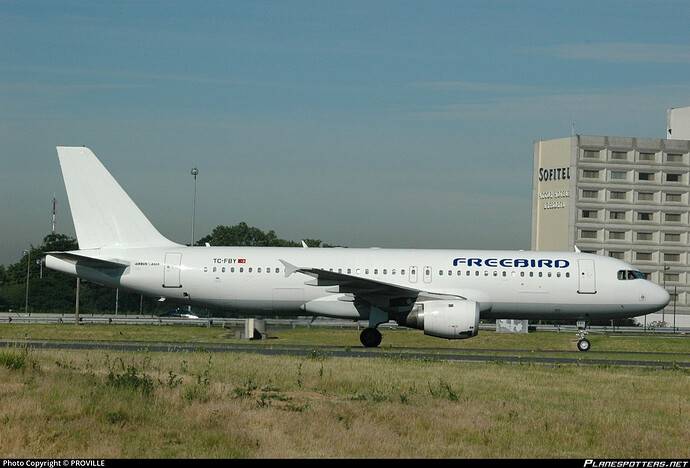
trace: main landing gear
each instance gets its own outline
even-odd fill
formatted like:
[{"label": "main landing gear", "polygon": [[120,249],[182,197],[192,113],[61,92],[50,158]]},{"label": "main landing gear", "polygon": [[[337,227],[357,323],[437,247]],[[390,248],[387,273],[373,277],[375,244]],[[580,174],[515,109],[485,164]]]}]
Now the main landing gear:
[{"label": "main landing gear", "polygon": [[362,344],[366,347],[375,347],[379,346],[382,340],[382,336],[378,329],[374,328],[365,328],[360,335],[360,340]]},{"label": "main landing gear", "polygon": [[578,338],[577,347],[579,351],[584,352],[589,350],[591,346],[590,342],[584,337],[587,335],[586,326],[586,322],[583,320],[578,320],[577,325],[578,330],[577,332]]},{"label": "main landing gear", "polygon": [[366,347],[378,347],[382,340],[382,336],[377,328],[379,324],[386,323],[389,319],[388,314],[376,306],[372,305],[371,304],[369,314],[369,326],[363,330],[360,335],[360,342]]}]

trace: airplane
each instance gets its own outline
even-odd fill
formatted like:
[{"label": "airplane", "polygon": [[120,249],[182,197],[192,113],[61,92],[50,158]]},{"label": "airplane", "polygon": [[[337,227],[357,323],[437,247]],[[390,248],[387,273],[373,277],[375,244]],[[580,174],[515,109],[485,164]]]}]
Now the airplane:
[{"label": "airplane", "polygon": [[92,282],[186,305],[260,316],[307,316],[369,321],[359,339],[364,347],[379,347],[383,337],[377,327],[392,320],[401,326],[422,330],[426,335],[448,339],[466,339],[478,335],[480,319],[572,320],[578,322],[578,350],[587,352],[592,344],[585,338],[587,325],[591,320],[636,317],[657,311],[669,304],[670,294],[628,263],[617,259],[583,252],[540,251],[350,248],[262,247],[188,246],[170,241],[156,229],[89,148],[60,146],[57,151],[72,214],[79,250],[46,253],[45,266]]}]

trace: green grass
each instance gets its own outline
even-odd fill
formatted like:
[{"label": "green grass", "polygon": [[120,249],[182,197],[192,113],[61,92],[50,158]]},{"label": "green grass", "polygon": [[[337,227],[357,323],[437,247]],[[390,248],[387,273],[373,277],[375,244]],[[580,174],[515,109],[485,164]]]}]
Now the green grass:
[{"label": "green grass", "polygon": [[[318,346],[359,347],[358,330],[310,328],[269,330],[270,339],[249,342],[235,339],[231,329],[181,326],[49,325],[1,324],[0,338],[17,340],[17,344],[0,349],[0,453],[7,458],[487,458],[688,458],[690,433],[690,371],[680,367],[631,367],[611,365],[560,365],[488,363],[469,364],[433,359],[408,359],[387,351],[411,346],[469,350],[502,349],[507,353],[556,353],[579,357],[629,349],[649,353],[668,353],[688,360],[688,338],[590,335],[594,350],[582,354],[572,349],[570,333],[538,332],[523,336],[481,331],[476,338],[456,342],[426,337],[419,331],[384,330],[379,359],[332,357]],[[227,343],[264,347],[304,344],[316,347],[308,356],[272,356],[244,353],[49,350],[23,347],[22,340],[82,340],[176,341],[188,343]]]}]

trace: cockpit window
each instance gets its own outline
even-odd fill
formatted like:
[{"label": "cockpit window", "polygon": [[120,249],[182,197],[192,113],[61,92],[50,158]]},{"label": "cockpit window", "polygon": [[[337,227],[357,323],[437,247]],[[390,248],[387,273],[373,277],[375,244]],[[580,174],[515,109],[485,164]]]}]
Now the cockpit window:
[{"label": "cockpit window", "polygon": [[647,279],[646,278],[646,277],[642,272],[635,270],[619,270],[617,275],[619,280]]}]

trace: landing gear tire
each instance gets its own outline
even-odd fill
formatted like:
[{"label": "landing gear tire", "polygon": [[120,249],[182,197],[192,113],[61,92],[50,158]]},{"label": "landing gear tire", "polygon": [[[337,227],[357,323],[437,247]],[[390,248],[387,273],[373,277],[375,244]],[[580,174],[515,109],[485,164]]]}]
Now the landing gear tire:
[{"label": "landing gear tire", "polygon": [[589,340],[585,339],[582,339],[578,341],[577,346],[578,350],[584,352],[589,350],[591,345],[590,344]]},{"label": "landing gear tire", "polygon": [[360,335],[360,340],[362,344],[366,347],[378,347],[382,340],[382,336],[380,332],[375,328],[365,328]]}]

